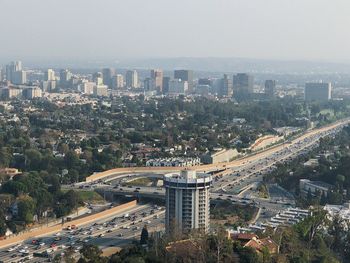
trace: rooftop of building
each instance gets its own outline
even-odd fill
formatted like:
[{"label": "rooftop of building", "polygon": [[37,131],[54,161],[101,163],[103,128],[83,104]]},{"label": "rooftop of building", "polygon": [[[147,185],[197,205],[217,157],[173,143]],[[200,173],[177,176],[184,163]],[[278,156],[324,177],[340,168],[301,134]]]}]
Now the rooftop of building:
[{"label": "rooftop of building", "polygon": [[206,173],[198,173],[194,170],[189,169],[185,169],[178,173],[170,173],[165,175],[165,177],[176,179],[202,179],[211,177],[211,175]]},{"label": "rooftop of building", "polygon": [[307,179],[300,179],[301,182],[303,182],[319,187],[327,188],[328,189],[333,187],[333,185],[320,181],[311,181]]}]

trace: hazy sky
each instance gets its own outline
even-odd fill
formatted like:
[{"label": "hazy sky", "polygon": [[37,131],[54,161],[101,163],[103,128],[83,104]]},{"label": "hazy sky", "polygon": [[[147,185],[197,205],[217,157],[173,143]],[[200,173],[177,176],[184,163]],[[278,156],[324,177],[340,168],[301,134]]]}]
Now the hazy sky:
[{"label": "hazy sky", "polygon": [[31,57],[43,58],[56,57],[66,58],[141,57],[239,57],[277,59],[307,59],[346,60],[350,59],[350,1],[346,0],[0,0],[0,57],[12,57],[16,59]]}]

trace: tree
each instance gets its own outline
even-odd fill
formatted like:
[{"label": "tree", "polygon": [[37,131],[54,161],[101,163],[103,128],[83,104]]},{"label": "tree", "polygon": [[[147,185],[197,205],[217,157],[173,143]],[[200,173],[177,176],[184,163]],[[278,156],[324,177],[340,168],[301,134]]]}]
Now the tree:
[{"label": "tree", "polygon": [[16,196],[18,196],[22,194],[27,193],[27,188],[25,184],[21,182],[13,180],[7,182],[2,186],[1,191],[5,193],[12,194]]},{"label": "tree", "polygon": [[344,250],[343,245],[343,238],[345,235],[344,226],[344,222],[342,218],[338,215],[336,215],[330,223],[330,224],[328,227],[328,233],[333,237],[332,248],[334,250],[337,252],[340,252]]},{"label": "tree", "polygon": [[88,244],[89,245],[84,245],[80,251],[81,255],[81,257],[78,262],[101,263],[107,262],[107,258],[100,256],[102,255],[102,251],[96,245]]},{"label": "tree", "polygon": [[73,190],[69,190],[67,193],[65,193],[63,197],[66,202],[69,206],[70,208],[74,209],[78,207],[81,202],[80,196],[79,196],[77,192]]},{"label": "tree", "polygon": [[74,253],[75,253],[73,249],[74,248],[68,248],[65,252],[63,258],[65,263],[74,263],[76,262],[74,258]]},{"label": "tree", "polygon": [[77,169],[79,167],[80,163],[80,161],[78,155],[73,151],[68,151],[65,156],[64,158],[65,164],[68,169]]},{"label": "tree", "polygon": [[60,184],[58,176],[52,175],[51,175],[46,178],[46,183],[49,184],[48,190],[49,192],[54,194],[60,191],[61,187],[61,184]]},{"label": "tree", "polygon": [[235,251],[238,253],[239,257],[239,262],[242,263],[252,263],[259,262],[259,258],[256,252],[253,248],[247,247],[243,247],[239,245],[237,245]]},{"label": "tree", "polygon": [[[344,238],[344,249],[343,254],[344,258],[349,259],[350,259],[350,231],[347,231],[347,232]],[[347,227],[347,229],[350,229],[350,225],[348,222]]]},{"label": "tree", "polygon": [[262,263],[267,263],[271,262],[271,256],[268,249],[265,247],[262,249]]},{"label": "tree", "polygon": [[52,207],[52,195],[45,189],[40,189],[35,196],[36,202],[36,213],[40,219],[41,216],[42,218],[43,213],[46,211],[51,207]]},{"label": "tree", "polygon": [[140,243],[142,245],[146,245],[148,242],[149,235],[148,233],[147,226],[145,225],[142,230],[141,234]]},{"label": "tree", "polygon": [[17,216],[19,220],[25,222],[25,224],[32,223],[33,221],[34,214],[35,208],[35,204],[32,198],[28,197],[20,199],[17,204],[18,208],[18,214]]},{"label": "tree", "polygon": [[327,197],[324,191],[322,191],[320,202],[320,205],[325,205],[327,202]]},{"label": "tree", "polygon": [[340,174],[339,173],[336,177],[336,181],[339,187],[339,189],[342,189],[345,181],[345,176]]},{"label": "tree", "polygon": [[37,150],[33,149],[30,149],[25,151],[25,162],[26,166],[29,171],[39,171],[41,167],[41,163],[42,157],[41,153]]},{"label": "tree", "polygon": [[69,191],[59,196],[55,206],[54,209],[56,216],[56,217],[60,217],[64,216],[68,214],[73,210],[77,208],[81,203],[81,199],[77,192],[73,190],[69,190]]},{"label": "tree", "polygon": [[232,259],[232,248],[233,250],[232,243],[228,240],[225,229],[221,227],[220,227],[218,228],[217,229],[216,234],[209,237],[209,246],[212,251],[213,258],[215,258],[216,263],[225,262],[230,262]]},{"label": "tree", "polygon": [[8,148],[2,147],[0,150],[0,167],[9,167],[12,157],[8,150]]},{"label": "tree", "polygon": [[69,147],[68,145],[64,143],[60,143],[57,148],[57,149],[61,154],[65,154],[69,151]]},{"label": "tree", "polygon": [[0,208],[0,237],[4,236],[6,234],[7,228],[5,217],[2,210]]},{"label": "tree", "polygon": [[61,254],[57,254],[57,256],[56,254],[52,260],[53,263],[61,263],[62,262],[62,258]]},{"label": "tree", "polygon": [[326,216],[327,212],[323,210],[315,210],[314,212],[313,210],[313,215],[308,217],[298,224],[297,225],[298,230],[300,234],[305,241],[307,241],[308,247],[308,261],[310,258],[310,250],[312,242],[313,242],[316,235],[320,229],[320,228],[326,221]]}]

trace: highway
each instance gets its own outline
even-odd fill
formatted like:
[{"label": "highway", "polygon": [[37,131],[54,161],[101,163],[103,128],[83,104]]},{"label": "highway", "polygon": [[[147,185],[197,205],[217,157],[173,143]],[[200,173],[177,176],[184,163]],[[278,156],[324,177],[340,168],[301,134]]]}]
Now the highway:
[{"label": "highway", "polygon": [[[62,253],[65,249],[70,248],[74,251],[75,255],[79,256],[79,249],[85,244],[96,244],[102,249],[113,246],[121,246],[131,242],[131,240],[140,238],[141,230],[144,225],[148,225],[149,230],[161,230],[164,228],[164,208],[148,205],[143,205],[108,218],[91,223],[77,229],[65,230],[52,235],[32,238],[25,241],[21,244],[1,249],[0,252],[0,261],[7,262],[47,262],[48,258],[51,258],[58,254]],[[43,257],[37,257],[38,254],[42,254]],[[158,226],[156,229],[152,226]]]},{"label": "highway", "polygon": [[[133,167],[131,168],[117,168],[102,172],[94,174],[86,178],[86,183],[91,183],[96,182],[100,180],[108,180],[119,177],[120,178],[131,175],[144,173],[163,174],[171,172],[177,172],[185,167]],[[225,169],[232,168],[236,169],[250,162],[253,162],[262,159],[275,153],[285,148],[285,144],[282,144],[275,146],[244,157],[230,162],[224,163],[202,165],[189,167],[189,168],[194,170],[208,172],[219,171]],[[289,142],[290,145],[294,145],[305,140],[306,139],[325,134],[332,131],[340,128],[349,123],[350,119],[348,118],[337,122],[320,128],[309,130]]]},{"label": "highway", "polygon": [[[243,204],[251,204],[269,211],[278,212],[290,206],[295,206],[294,197],[282,189],[275,187],[274,192],[270,199],[264,199],[244,194],[239,194],[244,190],[249,190],[252,184],[262,181],[264,175],[269,173],[275,169],[277,164],[289,162],[298,156],[306,153],[318,146],[319,139],[326,136],[333,136],[340,131],[343,126],[350,122],[347,120],[329,126],[314,130],[309,131],[302,135],[288,142],[247,157],[225,164],[219,164],[226,166],[224,170],[214,175],[214,179],[211,191],[212,200],[218,200],[222,199]],[[110,192],[122,195],[130,195],[138,197],[143,196],[157,198],[162,198],[165,190],[161,187],[145,187],[127,186],[122,182],[138,177],[152,177],[152,172],[148,166],[147,171],[143,173],[139,171],[135,173],[130,172],[120,173],[113,177],[114,169],[110,174],[106,183],[103,179],[86,183],[78,186],[82,188],[93,189],[99,189],[106,192]],[[154,177],[160,178],[163,167],[154,167]],[[190,167],[190,169],[204,170],[209,167],[206,165],[202,165],[206,168]],[[217,169],[217,164],[214,169]],[[184,169],[178,167],[177,169]]]},{"label": "highway", "polygon": [[274,152],[269,155],[266,155],[262,158],[248,161],[245,166],[234,169],[235,168],[230,168],[232,172],[227,174],[216,180],[215,184],[214,191],[219,191],[220,189],[227,192],[226,188],[233,190],[232,193],[237,193],[234,188],[237,186],[242,189],[245,186],[253,182],[257,181],[262,180],[263,175],[270,172],[275,168],[276,164],[290,161],[299,155],[305,153],[309,152],[312,148],[316,147],[321,137],[329,136],[333,136],[340,129],[335,129],[322,132],[294,142],[290,144],[285,144],[284,147]]},{"label": "highway", "polygon": [[[262,180],[263,176],[275,169],[277,164],[290,161],[300,155],[308,152],[318,145],[319,139],[326,136],[334,136],[341,128],[343,124],[339,124],[323,129],[319,129],[318,132],[309,132],[308,136],[304,135],[297,138],[289,143],[273,148],[252,156],[240,160],[238,165],[234,167],[228,168],[223,172],[217,173],[221,175],[214,175],[214,181],[210,192],[226,193],[230,195],[236,195],[251,184]],[[79,185],[79,188],[86,189],[103,189],[106,191],[111,191],[122,194],[131,194],[135,196],[147,195],[155,197],[164,194],[164,190],[160,187],[137,187],[127,186],[123,184],[123,180],[138,177],[149,177],[153,174],[148,171],[145,173],[138,172],[134,174],[130,173],[118,174],[114,179],[111,175],[105,182],[103,179]],[[160,178],[159,167],[155,167],[154,177]],[[77,188],[77,186],[65,186],[69,187]]]},{"label": "highway", "polygon": [[[227,200],[234,203],[249,204],[259,207],[264,211],[270,211],[277,213],[282,210],[295,205],[293,197],[288,195],[276,186],[273,190],[274,194],[271,199],[258,198],[245,193],[239,194],[246,188],[248,193],[252,184],[261,181],[264,174],[271,172],[278,163],[287,162],[299,155],[307,152],[317,146],[320,138],[326,136],[334,136],[350,120],[346,120],[323,128],[309,131],[288,143],[276,146],[260,152],[228,163],[190,167],[199,171],[221,171],[215,176],[211,191],[211,201]],[[164,228],[164,210],[149,205],[145,205],[129,211],[131,218],[124,218],[122,214],[116,214],[111,217],[96,220],[85,225],[77,230],[66,230],[59,233],[41,237],[34,237],[25,241],[19,245],[0,249],[0,261],[7,262],[43,262],[49,259],[33,257],[33,253],[46,253],[50,257],[62,252],[69,246],[77,254],[84,243],[92,243],[104,248],[112,246],[120,246],[126,244],[135,238],[139,238],[143,225],[148,224],[154,226],[159,230]],[[115,169],[94,175],[85,182],[65,187],[69,188],[106,191],[126,195],[158,197],[162,198],[165,194],[163,187],[146,187],[124,186],[122,179],[137,177],[149,177],[162,178],[163,174],[180,170],[184,167],[139,167]]]}]

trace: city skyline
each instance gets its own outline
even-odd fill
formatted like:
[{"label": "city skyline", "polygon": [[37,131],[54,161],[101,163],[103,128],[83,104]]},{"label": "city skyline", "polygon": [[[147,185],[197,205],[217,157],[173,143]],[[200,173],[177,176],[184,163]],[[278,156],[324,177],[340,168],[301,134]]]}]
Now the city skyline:
[{"label": "city skyline", "polygon": [[[11,20],[10,25],[3,28],[3,35],[7,37],[0,52],[2,58],[11,56],[15,59],[29,58],[42,59],[84,58],[91,59],[109,58],[162,57],[232,57],[266,59],[349,61],[350,53],[347,47],[350,41],[347,35],[347,25],[350,21],[347,15],[350,6],[348,2],[340,0],[334,2],[310,0],[306,2],[299,0],[281,2],[277,0],[260,1],[224,0],[219,2],[194,0],[189,2],[152,0],[143,5],[138,0],[124,1],[116,1],[104,0],[99,3],[97,11],[95,1],[52,1],[52,5],[44,6],[40,0],[19,1],[15,0],[1,2],[3,13],[0,22],[4,24]],[[29,15],[28,10],[36,10],[35,16]],[[327,10],[327,20],[323,14],[322,10]],[[15,13],[16,19],[12,19]]]},{"label": "city skyline", "polygon": [[350,2],[343,0],[215,0],[98,0],[10,0],[0,0],[1,11],[0,84],[0,262],[83,262],[106,263],[126,262],[155,263],[186,262],[206,263],[243,262],[249,263],[300,262],[348,262],[350,257],[350,56],[348,31]]}]

